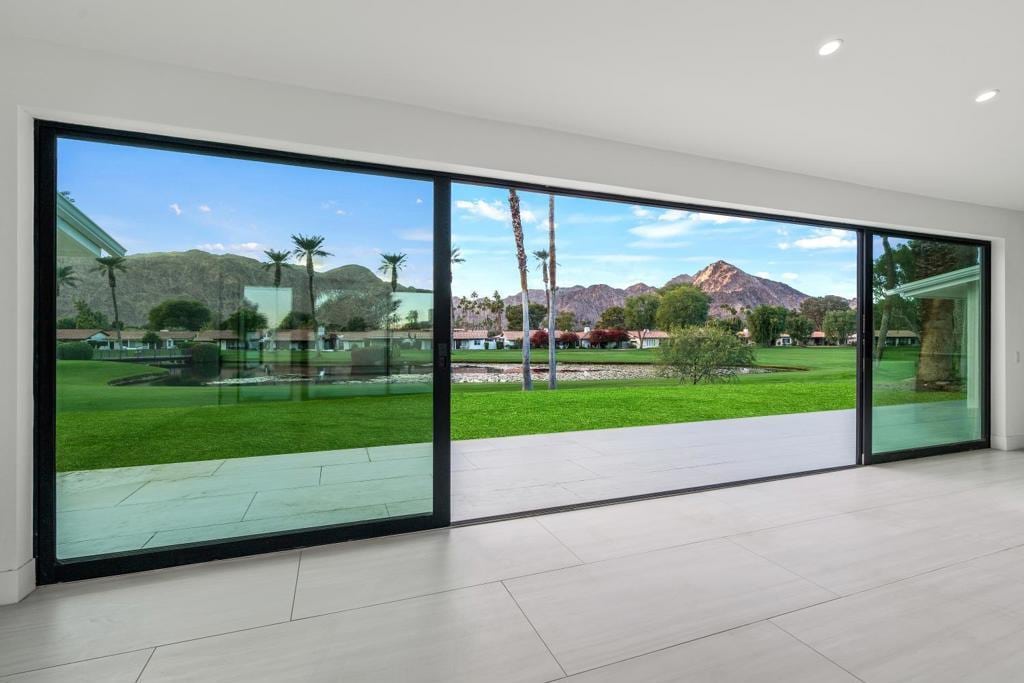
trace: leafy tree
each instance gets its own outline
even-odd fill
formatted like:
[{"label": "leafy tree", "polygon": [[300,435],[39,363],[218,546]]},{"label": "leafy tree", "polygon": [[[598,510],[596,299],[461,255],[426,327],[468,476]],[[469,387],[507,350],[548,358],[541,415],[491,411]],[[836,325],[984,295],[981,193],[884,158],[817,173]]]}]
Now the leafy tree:
[{"label": "leafy tree", "polygon": [[278,325],[278,329],[284,330],[305,329],[311,329],[313,325],[313,318],[309,313],[302,311],[297,311],[293,310],[286,315]]},{"label": "leafy tree", "polygon": [[801,302],[800,307],[800,314],[810,320],[814,326],[815,330],[823,330],[824,319],[827,312],[835,310],[848,310],[850,306],[847,300],[841,297],[834,295],[827,295],[820,297],[810,297]]},{"label": "leafy tree", "polygon": [[148,327],[153,330],[170,329],[199,330],[211,320],[212,312],[207,306],[197,301],[181,299],[165,300],[151,309],[148,314]]},{"label": "leafy tree", "polygon": [[597,328],[605,329],[620,328],[625,328],[626,324],[625,317],[625,309],[620,306],[613,306],[604,310],[601,314],[596,324]]},{"label": "leafy tree", "polygon": [[667,376],[677,377],[680,383],[688,382],[694,385],[704,382],[710,383],[734,378],[737,368],[748,367],[754,363],[753,349],[742,343],[732,332],[712,326],[673,327],[669,338],[658,347],[658,363],[660,371]]},{"label": "leafy tree", "polygon": [[530,336],[530,344],[535,348],[539,348],[547,346],[549,338],[549,335],[546,329],[541,328],[533,332]]},{"label": "leafy tree", "polygon": [[240,338],[245,338],[247,333],[267,327],[268,323],[266,316],[259,312],[255,307],[243,304],[239,309],[227,317],[221,325],[221,329],[231,330],[237,332]]},{"label": "leafy tree", "polygon": [[[524,342],[528,338],[532,317],[529,310],[527,270],[527,258],[524,243],[524,237],[519,197],[515,189],[509,188],[509,203],[513,235],[516,248],[517,264],[520,276],[521,319]],[[530,343],[522,343],[522,387],[524,391],[532,390],[532,376],[530,366]]]},{"label": "leafy tree", "polygon": [[550,292],[547,298],[548,310],[548,329],[550,334],[548,345],[548,358],[549,362],[548,383],[549,390],[557,389],[557,359],[556,355],[557,335],[557,274],[555,228],[555,199],[554,194],[549,194],[549,214],[548,218],[549,234],[549,260]]},{"label": "leafy tree", "polygon": [[56,277],[56,296],[60,297],[61,288],[76,288],[79,280],[75,271],[74,266],[70,265],[58,266]]},{"label": "leafy tree", "polygon": [[575,314],[571,311],[565,310],[557,313],[555,321],[555,326],[556,330],[572,330],[576,329],[577,323]]},{"label": "leafy tree", "polygon": [[[539,329],[543,327],[547,316],[547,308],[541,304],[531,302],[529,305],[529,312],[530,320],[529,329]],[[505,313],[509,328],[512,329],[523,327],[522,308],[517,305],[509,305],[506,309]]]},{"label": "leafy tree", "polygon": [[192,346],[189,352],[192,363],[198,365],[212,366],[220,363],[220,350],[216,343],[197,343]]},{"label": "leafy tree", "polygon": [[662,294],[656,315],[656,322],[658,329],[669,330],[675,327],[703,324],[707,320],[710,303],[710,297],[697,287],[689,284],[680,284]]},{"label": "leafy tree", "polygon": [[107,329],[111,327],[109,320],[103,313],[92,308],[83,300],[78,299],[74,303],[76,314],[74,327],[78,329]]},{"label": "leafy tree", "polygon": [[[450,253],[450,285],[453,281],[454,273],[454,267],[458,264],[464,263],[467,260],[462,256],[460,247],[452,246]],[[454,328],[455,315],[454,310],[454,299],[450,304],[450,319],[452,322],[452,328]],[[454,348],[453,342],[449,347]]]},{"label": "leafy tree", "polygon": [[578,344],[580,340],[579,336],[576,332],[569,330],[558,333],[557,340],[558,343],[566,346],[574,346]]},{"label": "leafy tree", "polygon": [[279,288],[281,283],[283,267],[291,256],[291,252],[285,251],[268,250],[263,251],[269,260],[263,264],[264,269],[274,269],[273,284],[274,288]]},{"label": "leafy tree", "polygon": [[823,326],[823,331],[828,339],[839,345],[846,344],[848,338],[856,329],[856,312],[848,308],[844,310],[834,310],[826,313]]},{"label": "leafy tree", "polygon": [[378,267],[378,272],[384,275],[390,274],[390,284],[392,293],[397,292],[398,282],[398,273],[404,269],[407,264],[407,254],[398,252],[396,253],[382,253],[380,256],[381,261]]},{"label": "leafy tree", "polygon": [[62,317],[57,320],[56,325],[56,329],[75,329],[77,325],[76,324],[76,319],[73,317]]},{"label": "leafy tree", "polygon": [[590,342],[592,347],[597,347],[604,348],[611,344],[617,345],[630,339],[628,333],[624,328],[612,328],[610,329],[599,329],[591,330],[590,335]]},{"label": "leafy tree", "polygon": [[764,346],[770,346],[786,328],[789,311],[783,307],[779,306],[759,305],[748,314],[747,323],[753,340],[758,344]]},{"label": "leafy tree", "polygon": [[119,318],[118,304],[116,293],[116,272],[126,272],[126,259],[121,256],[109,256],[95,258],[97,264],[93,270],[106,278],[110,290],[114,315],[113,326],[115,329],[118,349],[122,348],[122,338],[121,331],[122,325]]},{"label": "leafy tree", "polygon": [[159,335],[155,331],[149,330],[142,336],[141,341],[143,343],[149,345],[154,348],[158,348],[162,341]]},{"label": "leafy tree", "polygon": [[491,297],[483,300],[483,305],[485,309],[495,316],[497,331],[504,329],[502,323],[502,316],[505,310],[505,304],[499,292],[495,290]]},{"label": "leafy tree", "polygon": [[661,297],[655,293],[647,293],[629,297],[625,300],[624,313],[624,320],[626,328],[637,332],[639,339],[640,348],[643,348],[643,343],[647,331],[655,327],[656,323],[656,318],[661,301]]},{"label": "leafy tree", "polygon": [[[310,313],[312,320],[312,328],[315,332],[319,328],[316,317],[316,299],[314,287],[314,278],[315,274],[314,259],[326,257],[332,255],[323,249],[325,238],[319,235],[292,234],[291,238],[294,246],[293,254],[296,258],[304,260],[307,273]],[[319,340],[317,340],[317,347],[319,350]]]},{"label": "leafy tree", "polygon": [[735,334],[743,330],[745,326],[742,318],[735,316],[724,318],[712,318],[707,321],[706,325],[729,331],[734,334]]},{"label": "leafy tree", "polygon": [[61,360],[91,360],[94,354],[94,350],[93,346],[86,342],[76,341],[71,342],[64,342],[57,344],[56,351],[56,357]]},{"label": "leafy tree", "polygon": [[791,313],[788,317],[786,327],[786,331],[793,339],[802,344],[806,344],[814,331],[814,326],[812,321],[808,318],[802,315],[795,315]]},{"label": "leafy tree", "polygon": [[370,329],[369,323],[363,318],[359,316],[354,316],[348,320],[348,321],[342,328],[343,331],[366,331]]}]

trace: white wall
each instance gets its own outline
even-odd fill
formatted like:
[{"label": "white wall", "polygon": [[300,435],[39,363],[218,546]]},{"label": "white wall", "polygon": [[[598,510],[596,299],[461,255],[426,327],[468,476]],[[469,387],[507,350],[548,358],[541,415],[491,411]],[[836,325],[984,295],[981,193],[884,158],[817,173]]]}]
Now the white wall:
[{"label": "white wall", "polygon": [[993,238],[993,443],[998,447],[1024,448],[1024,371],[1017,355],[1024,339],[1024,317],[1018,297],[1008,302],[1007,292],[1024,292],[1024,218],[1022,213],[938,200],[573,135],[458,116],[396,104],[123,59],[39,43],[11,40],[0,44],[0,225],[7,248],[0,252],[0,316],[16,334],[0,359],[0,452],[0,604],[17,599],[31,586],[32,526],[32,173],[32,118],[37,117],[276,148],[362,160],[554,183],[563,186],[770,211],[793,215]]}]

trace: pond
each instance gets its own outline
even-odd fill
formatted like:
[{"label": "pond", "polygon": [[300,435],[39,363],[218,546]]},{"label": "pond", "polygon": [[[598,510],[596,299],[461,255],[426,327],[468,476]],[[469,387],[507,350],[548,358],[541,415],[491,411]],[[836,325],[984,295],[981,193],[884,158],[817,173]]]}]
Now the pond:
[{"label": "pond", "polygon": [[144,377],[142,383],[157,386],[214,386],[242,384],[325,383],[361,382],[387,380],[395,381],[396,377],[408,377],[428,382],[431,371],[431,364],[413,363],[401,363],[392,365],[390,374],[386,372],[384,366],[354,366],[347,364],[246,363],[214,365],[170,364],[156,365],[166,370],[166,374],[158,377]]}]

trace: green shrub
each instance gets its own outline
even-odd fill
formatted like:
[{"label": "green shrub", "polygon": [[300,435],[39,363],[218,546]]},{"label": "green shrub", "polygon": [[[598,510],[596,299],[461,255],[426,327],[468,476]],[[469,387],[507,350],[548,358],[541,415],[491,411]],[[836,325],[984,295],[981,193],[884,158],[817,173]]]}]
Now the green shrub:
[{"label": "green shrub", "polygon": [[355,348],[351,350],[352,368],[352,372],[357,374],[361,372],[366,373],[374,373],[383,371],[386,367],[387,361],[387,349],[384,347],[365,347],[361,348]]},{"label": "green shrub", "polygon": [[86,342],[72,341],[74,342],[65,342],[57,344],[57,358],[61,360],[91,360],[94,355],[94,347]]},{"label": "green shrub", "polygon": [[196,343],[191,348],[191,360],[194,365],[208,365],[219,364],[220,358],[220,350],[218,345],[209,343]]},{"label": "green shrub", "polygon": [[755,360],[753,349],[745,345],[730,331],[713,326],[689,326],[672,328],[669,339],[663,341],[658,350],[658,363],[660,372],[664,375],[678,378],[680,382],[688,382],[695,385],[704,382],[708,383],[730,379],[735,376],[736,369],[753,365]]}]

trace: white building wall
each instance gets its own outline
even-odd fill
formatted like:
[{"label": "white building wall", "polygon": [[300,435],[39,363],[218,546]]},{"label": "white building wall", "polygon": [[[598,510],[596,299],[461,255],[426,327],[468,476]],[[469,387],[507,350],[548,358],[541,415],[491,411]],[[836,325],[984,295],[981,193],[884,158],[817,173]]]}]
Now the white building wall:
[{"label": "white building wall", "polygon": [[1024,371],[1020,359],[1024,322],[1019,295],[1024,285],[1024,213],[945,201],[559,132],[465,117],[419,108],[111,56],[36,42],[6,39],[0,45],[0,225],[7,248],[0,256],[1,319],[13,322],[14,342],[0,358],[0,430],[6,437],[0,453],[0,604],[19,599],[33,586],[32,529],[33,176],[32,135],[34,117],[259,146],[368,161],[485,175],[572,187],[833,220],[993,239],[993,442],[998,448],[1024,448]]}]

